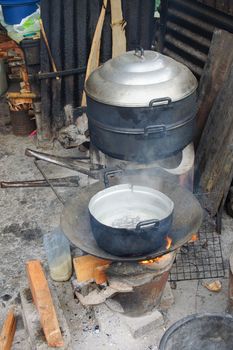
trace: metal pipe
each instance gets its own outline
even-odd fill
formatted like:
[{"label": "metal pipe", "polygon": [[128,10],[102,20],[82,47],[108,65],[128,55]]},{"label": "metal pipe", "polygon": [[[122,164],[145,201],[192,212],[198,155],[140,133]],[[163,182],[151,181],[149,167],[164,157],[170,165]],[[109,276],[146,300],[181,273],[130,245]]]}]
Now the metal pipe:
[{"label": "metal pipe", "polygon": [[39,73],[35,75],[31,75],[30,78],[35,78],[33,77],[40,79],[38,80],[54,78],[58,77],[67,76],[71,75],[82,74],[86,72],[86,67],[82,67],[80,68],[68,69],[66,70],[54,72],[48,72],[42,73],[44,72],[39,72]]},{"label": "metal pipe", "polygon": [[[3,188],[38,188],[49,187],[49,186],[46,180],[28,180],[24,181],[20,181],[4,182],[6,181],[0,182],[0,187]],[[76,176],[75,177],[57,178],[53,179],[49,179],[50,183],[51,183],[56,187],[78,187],[79,185],[79,178],[80,177]]]},{"label": "metal pipe", "polygon": [[88,162],[81,161],[81,159],[85,159],[86,160],[90,158],[84,157],[70,158],[66,157],[62,157],[51,155],[44,153],[35,151],[30,149],[26,149],[25,151],[25,155],[31,157],[41,160],[63,167],[82,173],[91,177],[95,179],[99,179],[100,178],[100,174],[99,170],[91,170],[91,166],[90,162],[86,163]]}]

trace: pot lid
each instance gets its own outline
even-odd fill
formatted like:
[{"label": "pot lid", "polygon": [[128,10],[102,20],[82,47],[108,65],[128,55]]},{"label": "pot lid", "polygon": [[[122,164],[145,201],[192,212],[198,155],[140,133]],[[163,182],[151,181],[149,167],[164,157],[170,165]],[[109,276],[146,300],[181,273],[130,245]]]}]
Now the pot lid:
[{"label": "pot lid", "polygon": [[150,105],[163,104],[180,100],[192,94],[197,89],[197,80],[190,70],[184,65],[167,56],[154,51],[145,51],[141,48],[136,50],[127,52],[106,62],[100,67],[93,72],[87,80],[85,86],[85,90],[88,96],[97,101],[110,105],[126,107],[144,107],[149,106],[151,101],[156,100]]}]

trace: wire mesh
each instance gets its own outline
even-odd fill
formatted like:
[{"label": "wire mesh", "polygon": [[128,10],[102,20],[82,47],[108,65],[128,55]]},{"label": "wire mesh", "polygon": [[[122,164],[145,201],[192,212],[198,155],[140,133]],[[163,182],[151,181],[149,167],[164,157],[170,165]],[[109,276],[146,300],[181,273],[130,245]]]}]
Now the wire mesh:
[{"label": "wire mesh", "polygon": [[[202,225],[197,235],[197,240],[190,242],[182,247],[178,253],[170,273],[170,281],[179,281],[201,279],[216,278],[225,277],[225,271],[221,245],[221,236],[216,231],[215,219],[210,217],[208,213],[204,210],[204,217]],[[205,209],[205,203],[208,199],[208,195],[200,195],[196,195],[202,206]]]}]

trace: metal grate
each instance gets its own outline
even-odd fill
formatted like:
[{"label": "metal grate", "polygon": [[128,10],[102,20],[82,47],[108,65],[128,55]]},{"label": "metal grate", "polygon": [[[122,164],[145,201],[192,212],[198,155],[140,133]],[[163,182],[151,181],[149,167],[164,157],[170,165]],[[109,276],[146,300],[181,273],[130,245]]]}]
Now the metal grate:
[{"label": "metal grate", "polygon": [[[216,278],[225,277],[225,272],[224,263],[222,254],[221,243],[221,236],[216,231],[215,219],[209,217],[208,213],[205,212],[203,223],[198,234],[198,239],[183,246],[178,253],[170,273],[170,281],[179,281],[201,279]],[[204,208],[205,206],[205,202],[209,196],[202,196],[200,199],[198,194],[197,196]]]}]

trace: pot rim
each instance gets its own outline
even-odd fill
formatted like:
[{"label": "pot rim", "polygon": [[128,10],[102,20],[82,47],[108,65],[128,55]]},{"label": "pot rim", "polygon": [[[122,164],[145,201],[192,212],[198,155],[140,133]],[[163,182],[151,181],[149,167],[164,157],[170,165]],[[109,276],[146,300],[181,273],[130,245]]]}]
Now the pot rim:
[{"label": "pot rim", "polygon": [[156,220],[161,223],[167,219],[173,214],[174,208],[174,202],[166,195],[162,192],[146,186],[135,185],[129,184],[121,184],[106,188],[100,191],[93,196],[90,200],[88,206],[89,214],[97,221],[102,225],[111,229],[115,229],[133,231],[137,228],[117,227],[114,227],[106,224],[100,221],[93,212],[94,208],[93,208],[99,201],[101,206],[101,199],[102,199],[112,195],[114,199],[114,194],[119,194],[120,192],[125,193],[133,191],[140,193],[148,194],[148,196],[155,195],[153,196],[158,198],[158,195],[162,201],[163,200],[169,208],[166,215]]}]

